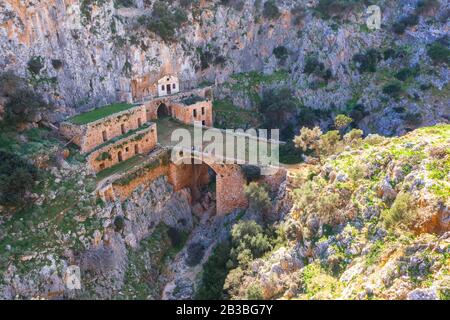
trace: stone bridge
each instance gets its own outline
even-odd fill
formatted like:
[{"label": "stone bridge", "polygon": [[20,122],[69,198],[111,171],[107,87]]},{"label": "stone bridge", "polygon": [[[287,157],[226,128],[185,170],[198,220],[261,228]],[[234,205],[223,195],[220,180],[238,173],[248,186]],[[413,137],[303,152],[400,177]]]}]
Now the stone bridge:
[{"label": "stone bridge", "polygon": [[[171,169],[169,171],[169,181],[174,185],[175,191],[188,186],[188,181],[195,183],[204,183],[207,178],[206,176],[205,165],[215,172],[216,177],[216,215],[222,215],[227,214],[236,209],[245,209],[248,205],[248,200],[245,194],[245,187],[248,182],[241,164],[236,163],[236,159],[217,156],[202,152],[186,148],[174,147],[172,153]],[[265,173],[261,178],[261,181],[267,183],[272,190],[277,190],[279,186],[286,176],[286,172],[283,168],[275,167],[265,167],[260,171]]]},{"label": "stone bridge", "polygon": [[189,152],[189,150],[184,150],[182,155],[175,161],[171,161],[171,167],[169,171],[169,181],[173,184],[176,191],[189,186],[194,191],[195,187],[188,184],[203,184],[207,183],[208,175],[206,166],[210,168],[215,173],[216,181],[216,215],[223,215],[237,209],[243,209],[247,207],[248,201],[244,191],[244,187],[247,183],[246,178],[239,164],[229,164],[218,162],[216,158],[197,152]]}]

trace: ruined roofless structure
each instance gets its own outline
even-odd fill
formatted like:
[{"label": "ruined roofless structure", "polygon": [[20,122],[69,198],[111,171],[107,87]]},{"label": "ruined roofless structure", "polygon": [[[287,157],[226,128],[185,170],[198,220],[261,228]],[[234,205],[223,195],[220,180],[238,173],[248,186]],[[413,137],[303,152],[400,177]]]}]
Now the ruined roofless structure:
[{"label": "ruined roofless structure", "polygon": [[[247,207],[248,203],[244,188],[248,181],[240,165],[216,163],[213,158],[203,157],[200,164],[176,164],[170,161],[170,145],[158,138],[158,123],[162,122],[160,130],[167,132],[168,119],[174,127],[192,126],[196,121],[206,127],[212,127],[212,100],[211,87],[182,90],[176,76],[166,75],[155,83],[158,88],[157,96],[145,99],[138,103],[116,103],[74,116],[60,125],[61,134],[79,147],[81,153],[85,155],[89,165],[97,175],[97,193],[106,202],[124,201],[137,190],[147,186],[158,177],[165,176],[175,192],[187,188],[191,190],[192,201],[197,201],[199,189],[209,184],[213,175],[215,180],[216,206],[216,214],[221,215]],[[285,175],[284,170],[278,170],[275,175],[261,177],[275,192]]]},{"label": "ruined roofless structure", "polygon": [[138,154],[145,154],[151,151],[158,144],[156,124],[152,120],[167,116],[171,117],[182,123],[191,125],[196,121],[207,127],[212,126],[212,96],[210,87],[180,92],[178,78],[172,75],[166,75],[157,81],[158,89],[158,97],[139,103],[118,103],[105,106],[73,117],[62,123],[59,129],[63,136],[78,146],[82,154],[87,154],[87,160],[93,170],[98,172],[130,158]]}]

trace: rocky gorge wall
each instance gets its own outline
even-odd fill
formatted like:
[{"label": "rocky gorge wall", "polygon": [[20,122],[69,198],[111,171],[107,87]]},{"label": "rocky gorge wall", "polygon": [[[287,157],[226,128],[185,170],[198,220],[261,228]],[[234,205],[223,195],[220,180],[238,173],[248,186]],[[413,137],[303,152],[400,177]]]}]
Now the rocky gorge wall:
[{"label": "rocky gorge wall", "polygon": [[[381,29],[373,32],[365,28],[365,7],[347,13],[344,19],[326,19],[315,13],[316,1],[301,1],[285,0],[276,2],[280,12],[279,17],[271,19],[263,14],[263,1],[246,0],[241,8],[221,5],[216,1],[202,1],[187,10],[188,22],[181,25],[174,41],[165,41],[145,28],[138,17],[151,15],[151,7],[145,2],[137,1],[131,8],[123,8],[107,0],[62,1],[58,0],[5,0],[0,6],[0,66],[5,70],[12,70],[27,77],[57,105],[51,117],[57,119],[77,111],[119,100],[131,92],[132,80],[147,77],[151,83],[167,72],[177,74],[182,82],[199,83],[206,80],[217,84],[216,93],[219,98],[231,97],[237,106],[251,108],[254,103],[243,85],[240,90],[232,90],[226,85],[234,74],[253,71],[268,74],[280,69],[288,70],[286,78],[272,86],[289,86],[304,105],[316,109],[345,109],[350,104],[361,103],[370,115],[358,121],[363,129],[384,134],[402,133],[412,126],[396,111],[402,108],[411,114],[420,114],[422,126],[449,120],[444,117],[448,112],[448,69],[444,66],[432,66],[426,52],[427,45],[445,35],[449,28],[445,18],[449,11],[448,3],[439,2],[439,7],[420,16],[417,25],[400,35],[393,34],[391,26],[406,14],[414,11],[417,1],[375,1],[382,11]],[[412,66],[416,64],[426,65],[432,72],[422,71],[415,84],[407,86],[405,96],[397,101],[384,98],[380,88],[386,81],[386,70]],[[373,47],[382,50],[389,48],[406,48],[407,56],[401,59],[387,59],[379,62],[381,71],[374,74],[359,74],[352,61],[354,55]],[[331,73],[331,77],[325,84],[316,75],[303,72],[309,55],[315,55]],[[279,60],[274,53],[276,47],[285,47],[288,55]],[[419,91],[421,84],[433,84],[433,91]],[[29,67],[30,60],[38,70]],[[263,85],[256,88],[259,94]],[[299,5],[303,10],[294,10]]]},{"label": "rocky gorge wall", "polygon": [[[163,176],[153,181],[147,188],[143,186],[134,191],[125,203],[110,203],[95,213],[96,218],[104,220],[103,228],[95,231],[90,245],[87,250],[81,252],[68,254],[73,250],[65,247],[66,253],[58,257],[54,257],[52,265],[41,268],[36,268],[21,276],[15,273],[15,268],[11,266],[7,271],[0,287],[0,296],[4,299],[11,299],[15,297],[40,297],[49,299],[60,298],[119,298],[122,291],[131,295],[136,294],[136,285],[130,285],[131,280],[146,276],[140,272],[155,273],[149,286],[157,288],[160,275],[164,269],[164,258],[173,246],[166,233],[167,227],[172,227],[181,232],[188,232],[194,227],[191,212],[189,194],[183,190],[174,193],[172,187],[167,181],[167,177]],[[79,266],[81,271],[81,290],[71,290],[66,286],[67,268],[71,265]],[[133,258],[138,251],[140,255],[147,257],[144,261],[146,267],[138,270],[138,274],[131,276],[129,272],[137,272],[135,267]],[[157,290],[154,298],[159,298]],[[158,238],[153,239],[155,233]]]}]

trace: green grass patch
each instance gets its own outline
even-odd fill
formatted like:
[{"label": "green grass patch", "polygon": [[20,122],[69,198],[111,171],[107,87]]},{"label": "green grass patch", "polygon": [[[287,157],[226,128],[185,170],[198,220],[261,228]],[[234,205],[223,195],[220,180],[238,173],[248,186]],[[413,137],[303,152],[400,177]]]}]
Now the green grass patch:
[{"label": "green grass patch", "polygon": [[95,109],[88,112],[82,113],[68,119],[69,122],[79,125],[87,124],[111,115],[117,113],[124,111],[136,106],[137,105],[125,103],[115,103]]},{"label": "green grass patch", "polygon": [[135,155],[137,156],[132,157],[113,166],[105,169],[97,173],[97,181],[100,181],[107,177],[115,174],[124,172],[138,165],[144,161],[145,157],[142,155]]},{"label": "green grass patch", "polygon": [[256,127],[260,126],[261,122],[261,116],[258,112],[241,109],[234,105],[230,99],[223,99],[221,100],[216,100],[213,102],[214,122],[214,126],[221,128],[231,129],[235,129],[240,128],[246,129],[250,127]]}]

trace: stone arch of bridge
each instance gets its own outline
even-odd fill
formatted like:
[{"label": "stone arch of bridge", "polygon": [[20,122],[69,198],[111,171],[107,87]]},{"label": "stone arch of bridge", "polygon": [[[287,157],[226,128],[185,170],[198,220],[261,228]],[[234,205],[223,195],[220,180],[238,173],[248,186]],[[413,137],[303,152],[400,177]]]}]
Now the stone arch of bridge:
[{"label": "stone arch of bridge", "polygon": [[218,162],[211,158],[202,156],[189,154],[188,156],[180,155],[176,162],[171,162],[171,167],[169,175],[169,179],[177,190],[185,188],[192,182],[191,178],[196,177],[201,180],[204,176],[202,178],[202,169],[200,169],[200,176],[196,170],[195,163],[199,164],[203,164],[210,168],[215,173],[216,215],[224,215],[231,212],[236,209],[245,209],[248,205],[248,201],[244,189],[247,181],[240,165],[234,164],[226,164]]}]

